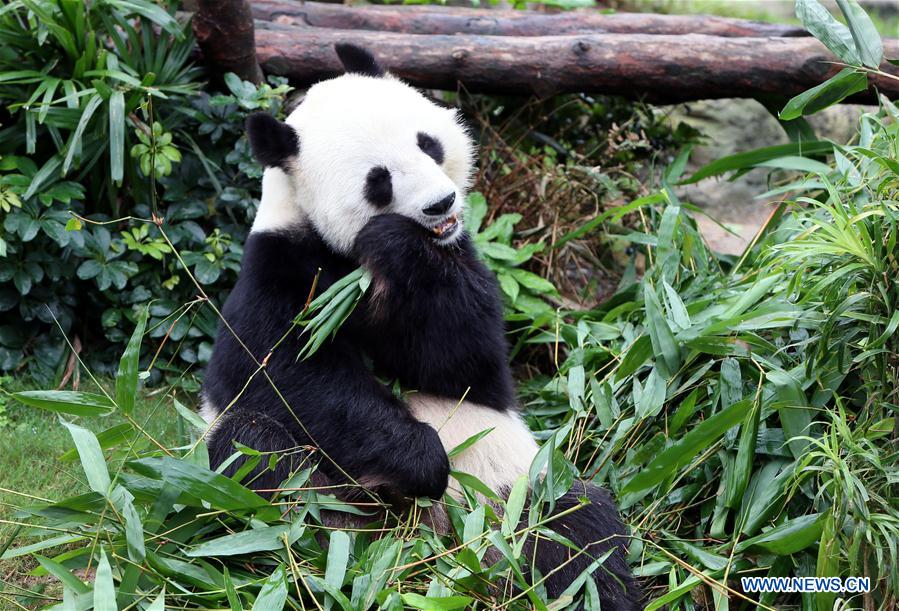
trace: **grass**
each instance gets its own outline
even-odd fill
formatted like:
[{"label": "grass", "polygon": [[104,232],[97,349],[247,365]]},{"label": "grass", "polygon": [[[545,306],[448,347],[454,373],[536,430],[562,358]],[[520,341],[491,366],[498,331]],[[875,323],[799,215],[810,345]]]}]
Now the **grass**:
[{"label": "grass", "polygon": [[[0,429],[0,454],[3,458],[0,476],[0,549],[9,542],[13,548],[28,542],[17,536],[15,541],[9,541],[19,531],[14,514],[19,508],[46,500],[53,501],[87,492],[89,488],[78,460],[61,461],[60,456],[72,447],[72,437],[54,414],[23,405],[10,399],[5,402],[4,424]],[[140,392],[136,397],[133,417],[149,435],[167,446],[174,446],[179,438],[179,419],[171,413],[170,400],[157,389],[149,392]],[[13,596],[24,587],[39,593],[49,587],[51,592],[60,588],[58,582],[28,575],[38,564],[28,555],[0,561],[0,608],[5,608],[2,596]],[[81,425],[97,432],[126,421],[119,414],[108,416],[73,418]],[[1,387],[6,393],[35,389],[32,382],[14,381]],[[80,391],[95,392],[99,390],[96,384],[90,382],[79,386]],[[115,388],[114,380],[100,379],[98,383],[107,389]],[[26,604],[26,599],[19,599],[18,604]]]}]

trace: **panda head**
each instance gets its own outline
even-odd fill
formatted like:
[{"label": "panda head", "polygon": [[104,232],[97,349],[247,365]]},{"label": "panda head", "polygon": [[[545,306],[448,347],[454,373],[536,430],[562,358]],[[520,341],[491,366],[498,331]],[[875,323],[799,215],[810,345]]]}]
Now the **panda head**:
[{"label": "panda head", "polygon": [[418,91],[385,72],[368,51],[351,45],[336,45],[336,51],[347,72],[343,75],[311,86],[301,104],[282,122],[264,113],[251,115],[247,122],[248,138],[254,155],[265,168],[262,201],[253,231],[282,229],[300,223],[310,223],[332,249],[343,254],[350,253],[356,236],[374,215],[396,213],[414,220],[432,232],[437,243],[450,244],[462,233],[462,211],[473,163],[473,144],[456,111],[434,103]]}]

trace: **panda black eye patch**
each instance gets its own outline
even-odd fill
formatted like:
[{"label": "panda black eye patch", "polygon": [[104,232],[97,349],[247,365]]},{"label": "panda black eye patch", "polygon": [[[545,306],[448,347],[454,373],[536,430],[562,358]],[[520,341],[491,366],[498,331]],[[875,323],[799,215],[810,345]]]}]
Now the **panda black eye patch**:
[{"label": "panda black eye patch", "polygon": [[390,204],[393,197],[391,176],[389,170],[382,166],[372,167],[366,177],[366,182],[364,190],[364,195],[367,201],[379,208],[384,207]]},{"label": "panda black eye patch", "polygon": [[444,160],[444,151],[440,142],[431,136],[420,131],[417,135],[417,141],[418,147],[438,164],[442,164]]}]

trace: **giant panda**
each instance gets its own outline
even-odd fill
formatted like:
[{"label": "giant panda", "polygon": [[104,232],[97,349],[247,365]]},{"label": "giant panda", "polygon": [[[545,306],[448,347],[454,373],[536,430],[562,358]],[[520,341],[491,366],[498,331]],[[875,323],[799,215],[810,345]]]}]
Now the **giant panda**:
[{"label": "giant panda", "polygon": [[[517,410],[497,281],[481,262],[463,225],[463,207],[473,165],[473,143],[455,110],[443,107],[388,73],[368,51],[350,44],[335,47],[347,73],[313,86],[284,123],[266,114],[253,114],[247,121],[248,140],[255,156],[264,168],[261,203],[245,245],[241,274],[222,311],[223,319],[205,375],[201,413],[210,424],[207,437],[212,466],[228,462],[237,443],[281,457],[273,469],[258,466],[251,474],[254,489],[273,490],[295,470],[317,461],[314,484],[345,490],[344,498],[353,498],[353,491],[373,490],[398,508],[416,497],[460,496],[449,476],[448,451],[480,431],[493,430],[453,459],[452,468],[472,474],[502,494],[528,469],[539,448]],[[596,558],[612,551],[594,576],[604,609],[638,610],[640,594],[625,560],[626,532],[608,492],[581,481],[556,503],[556,514],[583,505],[547,524],[584,551],[580,554],[547,538],[527,543],[550,597],[556,598]],[[362,301],[333,339],[304,361],[296,358],[306,340],[298,328],[284,335],[307,301],[314,283],[320,292],[360,265],[370,273],[371,284]],[[400,399],[383,381],[394,380],[407,392]],[[231,460],[225,471],[232,474],[239,464]]]}]

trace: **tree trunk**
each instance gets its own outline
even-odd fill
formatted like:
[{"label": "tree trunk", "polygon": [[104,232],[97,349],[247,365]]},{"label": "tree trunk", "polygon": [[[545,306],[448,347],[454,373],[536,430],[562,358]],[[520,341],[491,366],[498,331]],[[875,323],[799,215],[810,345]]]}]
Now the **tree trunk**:
[{"label": "tree trunk", "polygon": [[[591,92],[618,95],[660,103],[669,103],[711,98],[792,96],[817,85],[840,69],[834,56],[814,38],[728,38],[706,35],[588,34],[568,36],[511,37],[464,35],[415,36],[397,33],[287,26],[257,21],[257,55],[266,72],[288,77],[294,84],[305,85],[342,73],[333,45],[338,42],[350,42],[369,48],[389,70],[418,87],[453,90],[461,87],[471,92],[550,95],[566,92]],[[899,95],[899,80],[873,79],[878,88],[889,96]],[[899,41],[885,40],[886,57],[899,57]],[[884,63],[883,70],[899,75],[897,67]],[[873,100],[873,92],[855,98]]]},{"label": "tree trunk", "polygon": [[602,14],[596,11],[573,11],[553,14],[530,11],[492,10],[431,6],[351,6],[289,0],[254,0],[251,6],[256,19],[284,24],[342,29],[384,31],[412,34],[472,34],[502,36],[534,36],[585,33],[703,34],[726,37],[784,37],[809,36],[800,27],[710,16],[668,15],[629,13]]},{"label": "tree trunk", "polygon": [[198,0],[197,9],[192,22],[193,31],[202,52],[205,65],[215,74],[220,76],[227,72],[233,72],[242,79],[258,85],[263,82],[263,74],[256,57],[253,15],[247,0]]}]

